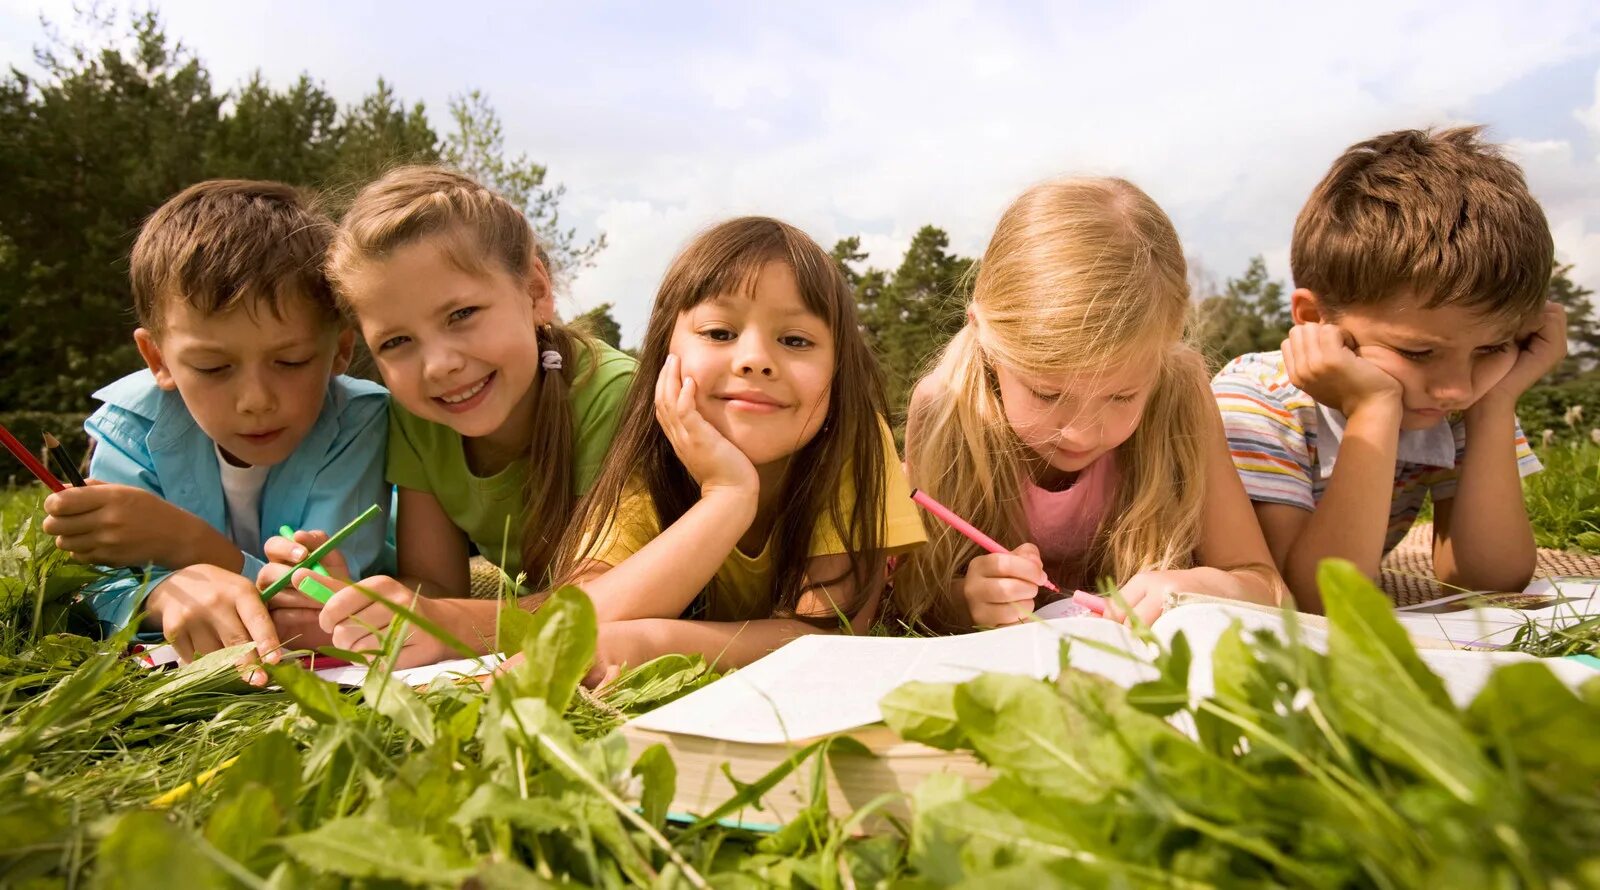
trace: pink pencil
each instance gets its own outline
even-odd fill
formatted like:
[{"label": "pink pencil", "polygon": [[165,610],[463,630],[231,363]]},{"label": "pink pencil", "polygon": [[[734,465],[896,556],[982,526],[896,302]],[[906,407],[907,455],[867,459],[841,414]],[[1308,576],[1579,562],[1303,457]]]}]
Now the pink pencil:
[{"label": "pink pencil", "polygon": [[[1010,551],[930,496],[918,488],[911,493],[912,500],[954,529],[991,553],[1004,554]],[[1103,614],[1105,607],[1104,598],[1082,591],[1076,591],[1071,598],[1096,614]],[[1057,586],[1047,578],[1043,586],[1055,593],[1060,592]]]},{"label": "pink pencil", "polygon": [[[1011,553],[1010,549],[1003,546],[921,490],[912,490],[911,499],[920,505],[949,526],[991,553],[1000,554]],[[1058,587],[1046,577],[1043,586],[1055,593],[1059,593]]]}]

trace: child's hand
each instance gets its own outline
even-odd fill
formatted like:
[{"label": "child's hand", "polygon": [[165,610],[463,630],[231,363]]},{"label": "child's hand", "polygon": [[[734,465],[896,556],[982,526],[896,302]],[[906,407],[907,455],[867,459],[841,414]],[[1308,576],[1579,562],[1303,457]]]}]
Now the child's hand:
[{"label": "child's hand", "polygon": [[[319,530],[299,530],[292,539],[277,535],[268,539],[264,546],[264,554],[269,564],[290,567],[295,565],[328,540],[329,535]],[[324,555],[319,562],[327,571],[322,575],[307,573],[335,591],[350,583],[350,575],[346,561],[339,550],[335,549]],[[282,572],[272,575],[273,581]]]},{"label": "child's hand", "polygon": [[46,497],[44,508],[47,515],[41,529],[56,538],[56,547],[79,561],[103,565],[141,567],[149,563],[180,568],[192,563],[182,556],[180,544],[188,535],[201,533],[195,526],[198,522],[210,535],[216,532],[189,513],[148,491],[137,487],[91,481],[84,487],[70,487]]},{"label": "child's hand", "polygon": [[[178,652],[181,663],[187,664],[199,655],[248,642],[256,643],[256,655],[240,662],[245,664],[257,657],[268,663],[277,663],[280,653],[279,635],[258,590],[240,575],[215,566],[201,564],[176,571],[155,587],[146,601],[146,608],[151,618],[159,623],[164,636]],[[266,675],[258,670],[250,670],[247,679],[254,685],[265,685]]]},{"label": "child's hand", "polygon": [[1543,377],[1555,369],[1567,354],[1567,315],[1565,306],[1548,301],[1541,311],[1530,320],[1517,336],[1518,353],[1512,368],[1489,392],[1507,398],[1513,402]]},{"label": "child's hand", "polygon": [[661,644],[652,637],[651,629],[656,623],[650,619],[604,622],[599,625],[595,660],[582,682],[585,687],[596,689],[611,683],[623,670],[635,667],[664,654]]},{"label": "child's hand", "polygon": [[[1201,586],[1202,577],[1197,577],[1194,570],[1141,571],[1120,588],[1120,593],[1128,608],[1147,625],[1153,622],[1164,610],[1167,593],[1197,592]],[[1115,597],[1107,597],[1104,617],[1123,623],[1128,623],[1129,615]]]},{"label": "child's hand", "polygon": [[1359,356],[1347,334],[1335,325],[1315,323],[1295,324],[1282,346],[1283,361],[1290,381],[1318,402],[1330,406],[1348,417],[1367,404],[1389,402],[1398,409],[1402,403],[1403,391],[1399,381],[1373,363]]},{"label": "child's hand", "polygon": [[1031,543],[1024,543],[1008,554],[985,553],[973,559],[962,582],[962,591],[974,626],[995,627],[1018,623],[1028,617],[1034,610],[1038,590],[1047,579],[1037,546]]},{"label": "child's hand", "polygon": [[[399,614],[387,606],[386,602],[398,604],[448,629],[450,625],[449,601],[422,597],[398,580],[387,576],[372,576],[339,589],[337,583],[333,585],[337,591],[319,611],[319,625],[324,632],[331,634],[332,646],[356,652],[374,652],[382,649],[384,637]],[[408,624],[403,631],[405,635],[395,667],[402,668],[435,663],[455,655],[455,650],[413,624]]]},{"label": "child's hand", "polygon": [[681,461],[701,487],[702,496],[718,488],[753,492],[759,489],[759,479],[749,458],[705,419],[696,407],[697,383],[691,378],[682,378],[678,357],[669,355],[657,380],[655,395],[655,415]]}]

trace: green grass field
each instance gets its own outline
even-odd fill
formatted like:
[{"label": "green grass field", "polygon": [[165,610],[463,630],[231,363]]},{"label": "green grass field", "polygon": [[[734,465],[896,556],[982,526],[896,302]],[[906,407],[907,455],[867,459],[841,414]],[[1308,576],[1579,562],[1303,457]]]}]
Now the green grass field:
[{"label": "green grass field", "polygon": [[[149,671],[121,655],[127,637],[102,642],[56,632],[81,575],[37,530],[21,535],[39,492],[0,492],[0,887],[30,887],[556,887],[879,888],[1096,886],[1263,887],[1595,886],[1600,876],[1600,674],[1576,695],[1536,663],[1500,670],[1468,709],[1453,706],[1393,618],[1388,600],[1346,564],[1322,569],[1331,635],[1327,655],[1266,635],[1228,634],[1212,654],[1216,695],[1190,700],[1188,646],[1176,640],[1154,660],[1159,676],[1128,690],[1071,669],[1056,683],[990,674],[962,684],[909,684],[884,707],[891,728],[906,739],[969,752],[991,765],[995,782],[980,791],[936,776],[911,796],[912,820],[863,836],[856,820],[832,817],[822,797],[774,834],[720,825],[720,817],[755,807],[768,783],[791,771],[816,777],[848,742],[807,745],[769,775],[739,774],[746,787],[723,808],[692,824],[665,819],[678,774],[663,748],[632,759],[615,728],[624,720],[713,680],[701,659],[670,656],[637,668],[597,695],[577,685],[595,651],[595,616],[586,596],[562,590],[537,612],[506,611],[501,641],[528,660],[486,691],[472,684],[415,691],[376,670],[361,690],[342,690],[293,665],[269,666],[273,689],[245,687],[226,651],[178,671]],[[1542,543],[1594,544],[1600,447],[1545,455],[1549,469],[1526,488]]]}]

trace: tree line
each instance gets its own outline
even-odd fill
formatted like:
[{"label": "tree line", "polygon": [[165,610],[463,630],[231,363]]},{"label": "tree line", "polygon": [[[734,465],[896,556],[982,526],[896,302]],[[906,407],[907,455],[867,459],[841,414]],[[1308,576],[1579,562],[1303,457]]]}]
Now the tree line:
[{"label": "tree line", "polygon": [[[382,78],[361,101],[343,107],[308,75],[279,90],[256,75],[231,89],[218,91],[200,58],[167,36],[156,12],[135,15],[120,38],[111,36],[116,23],[90,12],[87,22],[100,38],[91,45],[71,44],[55,36],[36,53],[38,75],[13,68],[0,84],[0,346],[0,411],[84,412],[93,389],[142,365],[132,343],[126,259],[140,221],[169,196],[193,182],[212,177],[266,178],[311,187],[328,196],[334,214],[359,186],[396,163],[448,163],[474,175],[524,209],[546,245],[559,280],[589,266],[605,244],[603,235],[585,241],[560,221],[561,186],[547,183],[547,169],[522,155],[507,157],[499,117],[486,97],[475,91],[451,99],[442,133],[421,103],[405,103]],[[919,230],[894,269],[870,267],[858,236],[837,241],[832,253],[854,291],[865,333],[882,362],[893,409],[902,411],[913,383],[962,324],[976,261],[952,252],[947,232],[929,224]],[[1260,255],[1242,273],[1219,283],[1195,266],[1193,334],[1213,367],[1240,353],[1277,348],[1289,326],[1288,285],[1271,277]],[[1588,291],[1573,280],[1571,266],[1555,267],[1550,297],[1568,306],[1572,354],[1557,375],[1557,382],[1575,379],[1600,357],[1600,330]],[[619,346],[623,335],[607,303],[585,313],[581,321],[600,338]]]}]

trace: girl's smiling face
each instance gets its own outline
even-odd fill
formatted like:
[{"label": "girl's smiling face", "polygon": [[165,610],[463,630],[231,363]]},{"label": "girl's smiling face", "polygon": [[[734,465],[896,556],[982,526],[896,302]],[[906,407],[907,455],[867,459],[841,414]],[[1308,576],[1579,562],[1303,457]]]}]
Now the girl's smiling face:
[{"label": "girl's smiling face", "polygon": [[359,270],[350,280],[348,297],[363,336],[393,397],[416,416],[448,426],[467,439],[515,434],[532,421],[527,415],[538,370],[537,328],[553,318],[553,302],[548,282],[537,262],[528,282],[521,282],[491,262],[485,274],[467,273],[451,260],[439,236],[410,243]]},{"label": "girl's smiling face", "polygon": [[749,294],[721,294],[680,313],[673,328],[670,351],[680,359],[683,377],[697,381],[697,407],[703,417],[759,467],[783,460],[801,449],[815,437],[827,417],[836,361],[834,339],[826,321],[807,309],[791,269],[782,262],[768,262],[760,271]]},{"label": "girl's smiling face", "polygon": [[995,363],[994,370],[1004,411],[1011,428],[1045,470],[1036,477],[1043,482],[1053,475],[1076,473],[1127,440],[1137,428],[1146,403],[1158,377],[1159,359],[1128,361],[1094,374],[1065,374],[1046,379],[1027,376]]}]

